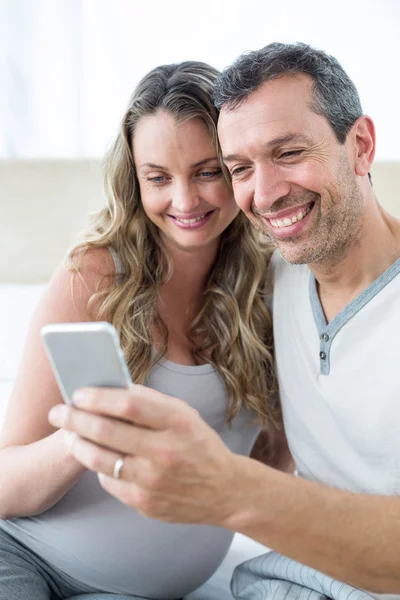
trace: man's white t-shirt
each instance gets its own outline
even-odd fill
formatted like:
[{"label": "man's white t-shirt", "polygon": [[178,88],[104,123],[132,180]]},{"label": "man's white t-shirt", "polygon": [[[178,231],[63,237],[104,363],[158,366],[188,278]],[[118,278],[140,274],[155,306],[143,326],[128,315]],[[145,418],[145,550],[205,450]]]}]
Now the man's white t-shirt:
[{"label": "man's white t-shirt", "polygon": [[274,281],[273,312],[275,347],[283,413],[287,437],[299,474],[303,477],[342,489],[360,493],[392,495],[400,495],[400,258],[327,325],[318,296],[315,279],[306,265],[289,265],[275,252],[271,262],[271,269]]}]

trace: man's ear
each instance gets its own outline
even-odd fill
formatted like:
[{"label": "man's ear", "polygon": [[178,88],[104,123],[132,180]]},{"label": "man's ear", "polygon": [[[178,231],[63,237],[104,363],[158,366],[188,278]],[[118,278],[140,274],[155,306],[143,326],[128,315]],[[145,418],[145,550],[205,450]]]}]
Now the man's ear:
[{"label": "man's ear", "polygon": [[376,146],[376,140],[374,123],[370,117],[365,114],[357,119],[352,128],[350,134],[354,151],[354,161],[356,175],[363,176],[368,174],[374,159]]}]

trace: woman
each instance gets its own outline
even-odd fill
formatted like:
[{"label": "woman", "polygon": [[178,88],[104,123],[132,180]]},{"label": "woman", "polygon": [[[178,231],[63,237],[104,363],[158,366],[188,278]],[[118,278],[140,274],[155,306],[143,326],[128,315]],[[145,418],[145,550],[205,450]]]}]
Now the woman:
[{"label": "woman", "polygon": [[0,465],[2,476],[0,501],[0,598],[38,600],[87,594],[87,599],[109,597],[180,598],[202,584],[218,567],[230,545],[232,534],[220,528],[165,524],[145,518],[122,504],[102,489],[95,473],[86,470],[69,452],[65,432],[51,428],[46,418],[51,407],[60,402],[60,394],[39,341],[39,329],[49,322],[107,320],[117,328],[133,381],[182,398],[199,412],[233,451],[249,455],[259,429],[255,417],[262,423],[271,416],[266,400],[272,388],[271,324],[261,296],[267,258],[246,218],[238,212],[220,160],[216,132],[217,115],[210,98],[217,71],[204,63],[188,62],[154,69],[139,83],[124,117],[120,132],[105,162],[106,207],[98,213],[83,241],[70,252],[69,268],[59,266],[34,316],[1,438]]}]

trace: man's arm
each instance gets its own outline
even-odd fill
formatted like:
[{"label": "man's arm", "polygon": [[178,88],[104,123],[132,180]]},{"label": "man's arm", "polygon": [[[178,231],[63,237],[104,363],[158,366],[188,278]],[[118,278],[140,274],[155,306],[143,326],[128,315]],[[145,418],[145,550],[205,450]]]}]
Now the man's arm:
[{"label": "man's arm", "polygon": [[244,457],[237,457],[237,491],[233,509],[229,517],[218,525],[240,532],[273,549],[304,564],[308,565],[336,579],[376,593],[400,593],[400,587],[400,498],[349,493],[271,469]]},{"label": "man's arm", "polygon": [[[244,534],[285,555],[356,587],[379,593],[400,593],[400,498],[349,493],[272,469],[253,459],[234,454],[226,447],[218,435],[184,402],[141,386],[134,386],[131,391],[96,389],[87,390],[74,400],[79,409],[64,405],[55,407],[50,414],[50,423],[78,433],[69,449],[84,466],[99,473],[100,484],[118,499],[148,516],[171,522],[200,523],[221,526]],[[120,479],[113,479],[114,464],[123,455],[124,461]]]}]

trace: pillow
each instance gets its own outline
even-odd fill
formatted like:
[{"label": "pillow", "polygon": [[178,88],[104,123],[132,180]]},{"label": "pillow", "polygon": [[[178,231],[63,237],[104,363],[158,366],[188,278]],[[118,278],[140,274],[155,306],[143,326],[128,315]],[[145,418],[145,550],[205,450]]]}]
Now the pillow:
[{"label": "pillow", "polygon": [[0,284],[0,381],[11,381],[15,378],[22,352],[29,323],[33,312],[38,302],[44,291],[46,284]]}]

